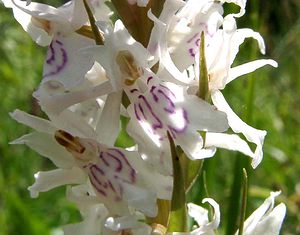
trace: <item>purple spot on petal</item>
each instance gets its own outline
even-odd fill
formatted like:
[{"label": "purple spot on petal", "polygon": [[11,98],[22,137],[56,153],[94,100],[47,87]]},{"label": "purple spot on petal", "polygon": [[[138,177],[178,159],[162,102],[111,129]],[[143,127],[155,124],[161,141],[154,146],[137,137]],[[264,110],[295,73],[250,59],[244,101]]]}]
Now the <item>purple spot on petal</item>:
[{"label": "purple spot on petal", "polygon": [[193,48],[190,48],[189,51],[190,56],[195,57],[196,54],[195,53]]}]

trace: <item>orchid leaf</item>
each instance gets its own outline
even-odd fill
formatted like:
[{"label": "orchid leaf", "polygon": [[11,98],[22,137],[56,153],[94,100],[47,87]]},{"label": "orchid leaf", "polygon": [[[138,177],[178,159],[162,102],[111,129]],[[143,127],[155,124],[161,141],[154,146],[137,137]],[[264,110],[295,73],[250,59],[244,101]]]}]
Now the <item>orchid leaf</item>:
[{"label": "orchid leaf", "polygon": [[178,156],[174,142],[168,131],[167,133],[170,144],[172,158],[173,168],[173,191],[171,204],[171,208],[170,219],[168,229],[169,232],[182,232],[187,231],[188,226],[187,225],[187,214],[186,199],[184,183],[184,177],[180,162],[179,156]]}]

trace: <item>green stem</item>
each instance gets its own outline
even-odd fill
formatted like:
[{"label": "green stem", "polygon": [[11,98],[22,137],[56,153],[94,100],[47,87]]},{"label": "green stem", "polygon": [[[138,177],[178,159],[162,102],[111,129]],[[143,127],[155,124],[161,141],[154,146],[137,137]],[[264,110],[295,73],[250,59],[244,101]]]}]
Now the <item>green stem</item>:
[{"label": "green stem", "polygon": [[91,26],[94,35],[94,39],[97,45],[103,45],[104,43],[104,38],[101,34],[96,24],[96,22],[93,14],[92,11],[89,6],[86,0],[83,0],[84,6],[88,16]]},{"label": "green stem", "polygon": [[243,189],[242,204],[240,214],[239,231],[238,235],[243,235],[244,225],[245,218],[246,212],[247,201],[248,187],[248,179],[247,172],[245,168],[243,168],[243,173],[244,177],[243,178],[244,180],[243,185]]},{"label": "green stem", "polygon": [[242,184],[242,178],[241,174],[242,174],[241,170],[245,164],[243,156],[239,156],[239,154],[238,153],[235,157],[235,161],[233,174],[233,178],[234,178],[230,194],[228,211],[227,214],[227,222],[226,233],[227,235],[231,235],[235,233],[240,207],[240,200],[241,196],[240,191]]}]

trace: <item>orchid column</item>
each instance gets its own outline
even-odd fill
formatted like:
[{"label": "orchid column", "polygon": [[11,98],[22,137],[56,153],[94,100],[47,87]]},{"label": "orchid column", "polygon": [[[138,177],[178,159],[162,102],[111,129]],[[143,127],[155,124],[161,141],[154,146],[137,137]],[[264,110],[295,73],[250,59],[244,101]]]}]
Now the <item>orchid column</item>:
[{"label": "orchid column", "polygon": [[[210,222],[207,210],[186,200],[186,195],[201,172],[203,159],[213,157],[218,147],[240,152],[252,158],[252,167],[256,168],[262,160],[265,131],[256,129],[243,122],[232,110],[221,92],[228,83],[265,65],[278,66],[275,61],[268,59],[258,60],[232,67],[233,62],[243,41],[250,36],[258,41],[261,52],[265,51],[263,40],[259,34],[249,29],[237,29],[235,19],[245,14],[245,1],[171,0],[126,1],[72,0],[58,8],[35,2],[15,0],[2,0],[7,8],[12,8],[15,17],[22,26],[39,45],[48,47],[41,83],[33,95],[49,118],[48,120],[16,110],[10,114],[15,120],[32,128],[33,132],[14,140],[12,144],[25,144],[53,162],[58,169],[35,173],[35,183],[28,188],[32,197],[38,197],[40,193],[67,184],[67,198],[77,205],[83,218],[83,222],[64,226],[64,234],[214,234],[220,223],[220,206],[211,198],[204,199],[203,203],[209,202],[214,212]],[[242,220],[237,228],[239,234],[278,234],[285,215],[285,204],[274,207],[274,199],[279,193],[275,192],[246,221]],[[240,7],[239,13],[223,16],[223,6],[224,2],[232,2]],[[132,145],[120,146],[117,140],[123,137],[131,138]],[[189,216],[196,221],[195,227],[188,225]],[[249,146],[248,141],[257,145],[253,151]],[[120,125],[121,121],[127,123],[126,128]],[[240,137],[239,132],[244,136],[245,140]]]}]

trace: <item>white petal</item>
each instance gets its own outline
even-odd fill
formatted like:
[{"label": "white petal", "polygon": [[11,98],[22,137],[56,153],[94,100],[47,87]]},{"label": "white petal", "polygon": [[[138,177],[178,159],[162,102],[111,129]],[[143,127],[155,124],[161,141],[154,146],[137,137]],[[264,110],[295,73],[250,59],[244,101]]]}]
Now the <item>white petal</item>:
[{"label": "white petal", "polygon": [[55,135],[51,135],[44,133],[35,132],[28,134],[21,137],[11,142],[10,144],[25,144],[34,150],[41,155],[51,160],[57,167],[62,168],[70,168],[75,165],[74,159],[69,152],[68,152],[60,145],[55,141],[54,136]]},{"label": "white petal", "polygon": [[81,169],[77,168],[73,168],[71,169],[58,169],[50,171],[44,172],[39,172],[34,175],[36,180],[34,184],[32,186],[28,187],[29,192],[30,190],[31,197],[35,198],[38,197],[39,193],[48,191],[54,188],[68,184],[79,184],[84,183],[86,179],[85,175]]},{"label": "white petal", "polygon": [[96,132],[98,137],[97,140],[102,143],[110,146],[114,146],[114,144],[118,136],[120,129],[120,107],[122,95],[122,91],[118,92],[112,93],[110,93],[107,97],[100,119],[98,121],[96,128]]},{"label": "white petal", "polygon": [[228,77],[226,81],[226,84],[243,75],[253,72],[259,68],[260,68],[266,65],[270,65],[274,67],[277,67],[278,65],[276,61],[269,59],[263,59],[261,60],[257,60],[246,63],[232,68],[229,70]]},{"label": "white petal", "polygon": [[[158,38],[153,41],[149,45],[149,50],[154,52],[159,59],[160,66],[159,68],[160,70],[164,68],[165,70],[177,80],[184,83],[188,82],[189,80],[188,76],[184,73],[180,72],[179,70],[174,63],[172,59],[168,50],[167,39],[167,25],[163,22],[158,19],[153,15],[150,14],[151,18],[155,23],[156,25],[156,33],[158,37]],[[173,12],[176,9],[172,9]]]},{"label": "white petal", "polygon": [[[70,19],[72,25],[74,29],[78,29],[87,22],[88,22],[88,17],[85,11],[84,3],[83,1],[72,1],[73,5],[73,8]],[[103,5],[101,3],[97,2],[99,5]]]},{"label": "white petal", "polygon": [[168,200],[170,200],[172,195],[173,179],[173,177],[160,174],[158,172],[156,168],[157,167],[156,165],[153,167],[140,157],[140,151],[139,153],[135,152],[127,152],[126,155],[127,156],[130,163],[133,167],[133,168],[137,170],[139,175],[143,178],[142,186],[143,184],[143,186],[156,194],[158,198]]},{"label": "white petal", "polygon": [[180,145],[183,150],[187,155],[190,159],[194,160],[198,159],[202,159],[211,157],[215,154],[216,150],[214,147],[210,148],[204,148],[203,144],[203,140],[200,134],[196,132],[194,133],[186,133],[183,135],[178,135],[174,142],[179,145]]},{"label": "white petal", "polygon": [[212,92],[211,96],[214,104],[218,109],[226,113],[227,115],[229,125],[235,133],[242,133],[246,138],[249,141],[256,144],[257,147],[256,147],[253,158],[252,165],[253,168],[256,168],[261,161],[263,157],[263,151],[262,149],[264,140],[266,133],[266,131],[256,129],[250,126],[245,123],[233,112],[231,108],[226,101],[224,97],[220,91],[217,90]]},{"label": "white petal", "polygon": [[[272,234],[270,235],[275,234],[273,235],[279,234],[280,227],[285,215],[286,210],[285,205],[281,204],[275,208],[274,209],[275,197],[276,197],[281,193],[279,192],[271,192],[269,197],[265,200],[263,204],[250,215],[244,223],[244,229],[243,234],[247,235]],[[258,232],[263,231],[263,234]],[[237,233],[235,234],[238,234],[238,230]],[[274,231],[274,233],[271,232]],[[267,227],[262,227],[265,226]]]},{"label": "white petal", "polygon": [[190,217],[195,218],[193,219],[197,222],[198,226],[201,226],[208,223],[209,222],[208,217],[208,210],[204,208],[193,203],[189,203],[187,204],[188,208],[188,213]]},{"label": "white petal", "polygon": [[164,32],[164,25],[168,25],[170,21],[175,15],[179,8],[185,5],[184,1],[178,0],[166,0],[163,7],[163,8],[158,20],[157,18],[150,10],[148,13],[148,17],[154,22],[154,26],[152,30],[147,49],[151,52],[151,54],[155,55],[156,60],[158,60],[160,56],[160,52],[159,43],[161,37]]},{"label": "white petal", "polygon": [[[186,105],[184,106],[188,113],[190,125],[196,130],[216,132],[222,132],[227,130],[229,126],[228,125],[228,121],[226,115],[223,110],[218,110],[213,106],[209,104],[201,99],[193,95],[188,95],[186,100],[185,101]],[[222,111],[224,112],[219,112]]]},{"label": "white petal", "polygon": [[218,89],[223,89],[227,82],[229,72],[232,64],[239,50],[240,45],[244,42],[246,38],[250,38],[251,37],[257,40],[261,53],[265,53],[265,45],[263,39],[259,33],[255,32],[251,29],[246,28],[240,29],[236,29],[236,24],[235,19],[231,16],[227,16],[224,20],[223,30],[219,30],[213,37],[209,42],[206,52],[207,65],[210,75],[210,83],[209,85],[211,90]]},{"label": "white petal", "polygon": [[19,0],[11,0],[12,3],[10,7],[14,7],[19,9],[23,11],[32,16],[38,17],[42,17],[40,18],[51,20],[56,18],[56,21],[67,21],[67,19],[66,15],[63,15],[61,11],[57,8],[52,7],[52,6],[40,3],[34,2],[28,5],[26,5],[26,2]]},{"label": "white petal", "polygon": [[222,148],[234,151],[238,151],[244,154],[253,158],[254,154],[251,150],[247,143],[243,140],[237,135],[233,134],[217,133],[212,133],[208,132],[206,133],[205,146],[208,147],[213,147]]},{"label": "white petal", "polygon": [[123,196],[124,198],[130,206],[137,209],[143,213],[147,216],[151,217],[155,217],[157,215],[158,209],[156,203],[156,199],[157,199],[155,194],[149,190],[146,190],[142,188],[134,186],[130,184],[125,183],[123,184],[124,188],[124,194]]},{"label": "white petal", "polygon": [[[37,12],[34,12],[34,11],[30,5],[34,5],[35,7],[39,5],[39,3],[33,3],[26,7],[26,3],[22,1],[13,0],[3,0],[5,6],[13,9],[14,16],[16,20],[20,23],[24,30],[29,33],[29,34],[35,42],[42,46],[46,46],[50,44],[52,37],[45,30],[40,27],[38,27],[33,23],[32,22],[32,15],[36,15]],[[52,12],[50,11],[54,9],[49,6],[42,4],[41,5],[45,8],[43,9],[46,15],[47,12]],[[25,8],[29,8],[29,10],[27,9]]]},{"label": "white petal", "polygon": [[214,215],[212,221],[207,224],[203,226],[203,230],[209,231],[212,230],[217,229],[220,223],[220,209],[218,203],[216,203],[213,199],[209,198],[204,198],[206,199],[203,199],[202,203],[204,203],[208,202],[214,209]]},{"label": "white petal", "polygon": [[93,138],[97,137],[93,129],[85,120],[75,113],[71,111],[67,110],[64,110],[63,112],[58,115],[54,115],[48,114],[53,124],[55,125],[57,129],[61,129],[66,131],[75,136],[85,137],[89,138]]},{"label": "white petal", "polygon": [[76,204],[77,207],[79,208],[81,215],[86,216],[88,216],[90,208],[100,203],[100,201],[98,197],[94,195],[90,195],[88,184],[84,184],[82,185],[78,185],[70,187],[67,188],[66,196],[68,200]]},{"label": "white petal", "polygon": [[137,227],[142,223],[138,221],[138,216],[128,215],[126,216],[119,217],[113,218],[115,217],[110,217],[106,220],[105,225],[108,228],[114,231],[120,231],[118,230],[128,229],[136,227]]},{"label": "white petal", "polygon": [[258,235],[262,234],[267,235],[277,235],[281,232],[280,231],[286,212],[286,206],[282,203],[277,206],[264,218],[259,223],[255,229],[254,233],[251,233],[251,235]]},{"label": "white petal", "polygon": [[218,228],[220,221],[220,210],[219,206],[213,199],[209,198],[204,198],[206,199],[203,199],[202,203],[208,202],[214,209],[214,214],[213,218],[211,222],[208,221],[208,211],[205,209],[199,206],[192,203],[188,203],[188,211],[189,215],[197,221],[199,227],[190,232],[185,232],[187,233],[180,232],[168,233],[168,235],[215,235],[214,230]]},{"label": "white petal", "polygon": [[89,235],[90,235],[111,234],[109,233],[104,233],[103,231],[104,223],[105,219],[108,214],[108,212],[104,206],[100,204],[99,204],[90,208],[88,213],[83,222],[75,224],[72,224],[64,226],[63,230],[65,235],[84,235],[82,234]]},{"label": "white petal", "polygon": [[84,80],[84,76],[90,69],[93,66],[94,62],[92,59],[85,56],[80,53],[79,50],[88,46],[93,45],[93,40],[87,38],[80,35],[76,33],[72,33],[65,36],[55,35],[49,47],[43,69],[43,78],[42,83],[47,81],[54,80],[61,82],[67,90],[69,90],[77,85]]},{"label": "white petal", "polygon": [[10,116],[18,122],[28,126],[40,132],[50,133],[54,133],[55,129],[56,129],[51,123],[51,122],[45,119],[40,118],[36,116],[34,116],[20,110],[16,109],[14,112],[10,113]]},{"label": "white petal", "polygon": [[110,81],[106,81],[101,84],[87,89],[68,93],[51,96],[45,97],[36,97],[39,101],[45,112],[57,114],[61,112],[65,109],[74,104],[76,104],[84,101],[89,99],[96,98],[98,97],[106,94],[112,92],[112,87],[110,83]]}]

